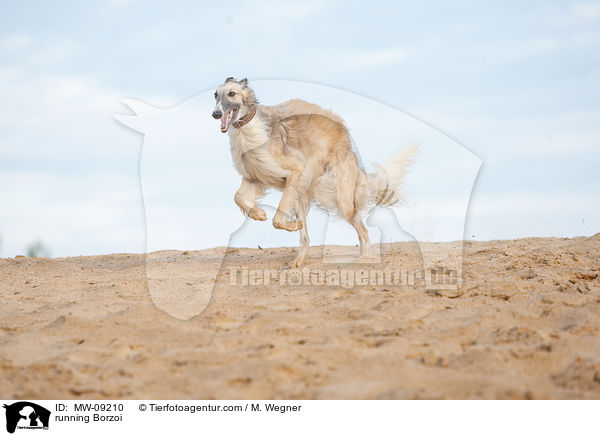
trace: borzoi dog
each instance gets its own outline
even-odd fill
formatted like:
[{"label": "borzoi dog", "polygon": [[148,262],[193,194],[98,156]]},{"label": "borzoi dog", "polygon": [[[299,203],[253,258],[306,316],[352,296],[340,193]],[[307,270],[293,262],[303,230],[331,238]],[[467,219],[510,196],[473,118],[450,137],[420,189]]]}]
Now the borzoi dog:
[{"label": "borzoi dog", "polygon": [[221,132],[229,134],[231,151],[235,167],[242,177],[242,182],[234,197],[235,202],[248,217],[261,221],[267,220],[266,212],[256,205],[268,189],[273,188],[282,191],[282,196],[273,220],[274,228],[300,232],[300,246],[297,256],[288,266],[295,267],[302,265],[310,242],[306,225],[306,216],[310,205],[313,201],[326,210],[340,215],[356,229],[360,243],[360,258],[368,257],[369,236],[362,217],[373,205],[390,206],[402,201],[401,184],[416,153],[416,146],[409,146],[382,165],[375,165],[375,172],[369,175],[360,166],[353,150],[348,130],[343,120],[336,114],[317,105],[296,99],[273,106],[259,105],[254,92],[248,85],[247,79],[238,81],[230,76],[214,93],[216,105],[212,115],[215,119],[221,119]]}]

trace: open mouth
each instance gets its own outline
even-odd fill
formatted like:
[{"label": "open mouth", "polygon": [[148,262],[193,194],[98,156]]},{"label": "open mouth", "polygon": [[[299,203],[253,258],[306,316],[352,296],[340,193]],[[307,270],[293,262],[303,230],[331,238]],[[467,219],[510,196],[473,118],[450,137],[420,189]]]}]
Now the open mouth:
[{"label": "open mouth", "polygon": [[233,108],[224,115],[221,119],[221,132],[225,133],[228,129],[237,112],[237,108]]}]

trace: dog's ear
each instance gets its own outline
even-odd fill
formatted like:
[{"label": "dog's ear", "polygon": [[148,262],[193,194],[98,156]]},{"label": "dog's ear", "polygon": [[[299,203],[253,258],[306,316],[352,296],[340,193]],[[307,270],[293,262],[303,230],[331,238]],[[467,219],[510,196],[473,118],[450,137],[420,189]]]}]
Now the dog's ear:
[{"label": "dog's ear", "polygon": [[232,81],[235,82],[235,81],[234,77],[228,77],[225,81],[225,83],[232,82]]},{"label": "dog's ear", "polygon": [[246,87],[247,87],[248,80],[249,79],[245,78],[243,79],[238,82],[241,86],[245,88]]}]

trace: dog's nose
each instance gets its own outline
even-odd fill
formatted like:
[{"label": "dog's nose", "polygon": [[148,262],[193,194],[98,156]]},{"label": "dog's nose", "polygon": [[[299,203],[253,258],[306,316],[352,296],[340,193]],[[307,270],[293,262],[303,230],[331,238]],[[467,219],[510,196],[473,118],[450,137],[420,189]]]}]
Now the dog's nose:
[{"label": "dog's nose", "polygon": [[220,119],[222,116],[222,112],[219,110],[214,110],[212,114],[213,118],[218,119]]}]

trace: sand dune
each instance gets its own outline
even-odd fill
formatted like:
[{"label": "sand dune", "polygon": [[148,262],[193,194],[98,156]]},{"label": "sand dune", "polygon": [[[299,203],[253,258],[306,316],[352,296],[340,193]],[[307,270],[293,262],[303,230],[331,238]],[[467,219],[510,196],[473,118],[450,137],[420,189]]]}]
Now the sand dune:
[{"label": "sand dune", "polygon": [[[548,238],[464,243],[463,285],[459,291],[435,291],[422,287],[373,285],[357,287],[329,286],[231,286],[225,267],[204,313],[185,321],[168,316],[150,301],[146,279],[146,255],[116,255],[57,259],[0,259],[0,397],[20,399],[95,398],[301,399],[528,398],[600,398],[600,235],[588,238],[562,239]],[[162,272],[174,278],[186,277],[192,272],[200,274],[210,264],[220,264],[222,250],[153,253],[152,259],[163,262]],[[226,267],[278,269],[295,254],[293,248],[228,250]],[[414,245],[400,243],[386,246],[385,264],[418,267],[420,260]],[[309,267],[315,265],[321,247],[313,247]],[[444,250],[444,244],[429,244],[431,250]]]}]

